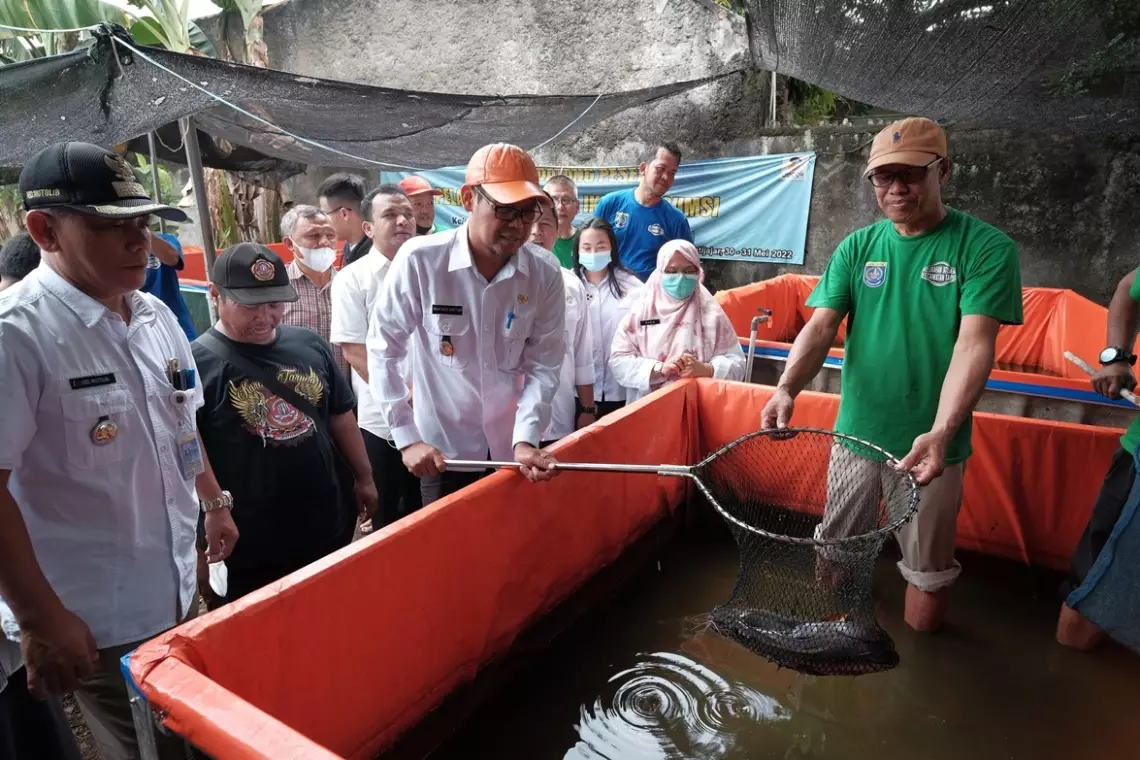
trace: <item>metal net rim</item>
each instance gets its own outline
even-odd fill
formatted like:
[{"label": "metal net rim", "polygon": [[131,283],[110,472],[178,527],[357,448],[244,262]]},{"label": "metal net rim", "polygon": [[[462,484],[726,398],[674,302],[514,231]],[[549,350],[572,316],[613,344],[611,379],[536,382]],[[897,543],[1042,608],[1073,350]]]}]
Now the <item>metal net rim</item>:
[{"label": "metal net rim", "polygon": [[730,523],[750,533],[781,543],[816,546],[838,546],[887,536],[895,532],[910,521],[917,513],[920,497],[919,486],[911,472],[899,472],[910,485],[907,510],[898,518],[885,526],[853,536],[830,539],[819,539],[814,537],[796,537],[770,532],[748,524],[728,512],[711,492],[700,476],[703,469],[721,456],[742,444],[757,437],[786,435],[792,437],[801,433],[814,433],[857,444],[882,454],[886,464],[897,463],[898,459],[880,446],[856,437],[823,428],[805,427],[791,427],[782,429],[765,429],[746,434],[722,446],[694,466],[690,477],[716,511]]}]

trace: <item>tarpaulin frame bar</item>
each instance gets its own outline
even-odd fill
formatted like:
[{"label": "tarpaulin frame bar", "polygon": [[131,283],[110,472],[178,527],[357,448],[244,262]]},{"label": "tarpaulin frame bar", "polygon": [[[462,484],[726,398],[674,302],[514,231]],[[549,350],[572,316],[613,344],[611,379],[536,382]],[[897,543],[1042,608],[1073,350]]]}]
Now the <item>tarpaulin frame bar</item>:
[{"label": "tarpaulin frame bar", "polygon": [[[208,283],[215,259],[215,241],[210,214],[210,209],[206,192],[204,172],[199,145],[197,139],[197,129],[193,118],[189,117],[181,120],[180,124],[194,193],[199,225],[203,242],[203,253],[205,260],[205,276]],[[207,302],[211,323],[217,323],[216,309],[212,300],[207,297]]]}]

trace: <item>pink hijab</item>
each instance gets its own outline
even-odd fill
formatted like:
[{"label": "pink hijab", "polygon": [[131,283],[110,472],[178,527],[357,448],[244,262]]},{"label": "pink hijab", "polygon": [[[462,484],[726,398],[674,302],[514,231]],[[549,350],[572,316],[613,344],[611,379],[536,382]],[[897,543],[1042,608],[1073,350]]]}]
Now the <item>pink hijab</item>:
[{"label": "pink hijab", "polygon": [[[665,268],[677,252],[700,269],[700,281],[705,277],[697,249],[689,241],[673,240],[662,246],[658,253],[656,267],[620,327],[642,357],[660,361],[675,359],[685,352],[693,353],[699,361],[707,363],[715,356],[739,350],[738,338],[724,311],[704,286],[699,283],[693,295],[680,302],[663,290],[662,279]],[[643,325],[644,321],[660,320],[658,324]]]}]

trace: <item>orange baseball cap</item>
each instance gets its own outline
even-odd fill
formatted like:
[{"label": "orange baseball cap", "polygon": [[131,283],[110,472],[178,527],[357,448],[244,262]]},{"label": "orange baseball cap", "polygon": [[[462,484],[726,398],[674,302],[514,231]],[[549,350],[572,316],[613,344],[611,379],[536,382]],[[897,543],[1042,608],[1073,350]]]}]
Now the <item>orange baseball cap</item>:
[{"label": "orange baseball cap", "polygon": [[865,178],[877,167],[889,164],[902,164],[916,166],[926,165],[938,158],[948,156],[947,140],[944,130],[935,122],[927,118],[913,117],[897,121],[889,125],[877,134],[872,143],[869,160],[864,174]]},{"label": "orange baseball cap", "polygon": [[533,159],[520,147],[504,143],[497,143],[480,148],[471,158],[466,168],[465,181],[466,186],[479,186],[498,203],[513,204],[532,199],[546,199],[546,195],[539,185],[539,174]]},{"label": "orange baseball cap", "polygon": [[418,195],[424,193],[430,193],[434,196],[439,196],[443,195],[443,191],[432,187],[428,181],[419,176],[411,175],[399,181],[398,186],[407,196]]}]

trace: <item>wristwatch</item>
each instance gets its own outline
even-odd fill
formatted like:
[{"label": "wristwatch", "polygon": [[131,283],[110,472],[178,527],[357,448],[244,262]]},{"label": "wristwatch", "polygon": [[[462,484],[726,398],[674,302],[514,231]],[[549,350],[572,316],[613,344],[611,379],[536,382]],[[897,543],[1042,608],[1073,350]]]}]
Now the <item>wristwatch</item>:
[{"label": "wristwatch", "polygon": [[588,414],[596,416],[598,412],[597,406],[596,405],[592,406],[579,406],[579,414]]},{"label": "wristwatch", "polygon": [[1099,357],[1100,365],[1105,366],[1116,363],[1126,363],[1130,365],[1134,365],[1137,359],[1136,355],[1130,353],[1123,349],[1118,347],[1111,346],[1106,348],[1100,353]]},{"label": "wristwatch", "polygon": [[232,494],[228,491],[223,490],[220,496],[214,499],[201,501],[201,508],[203,512],[207,513],[221,509],[232,509],[234,501]]}]

